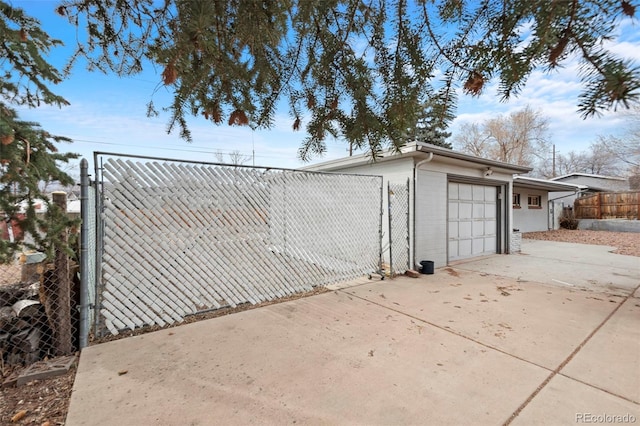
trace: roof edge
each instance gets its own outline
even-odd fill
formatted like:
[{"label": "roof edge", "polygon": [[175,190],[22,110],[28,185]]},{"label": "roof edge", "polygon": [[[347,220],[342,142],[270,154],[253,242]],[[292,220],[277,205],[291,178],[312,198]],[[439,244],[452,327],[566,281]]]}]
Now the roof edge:
[{"label": "roof edge", "polygon": [[515,172],[516,173],[528,173],[534,169],[530,167],[517,165],[494,160],[487,159],[455,151],[435,145],[418,142],[416,144],[416,149],[420,152],[431,153],[445,157],[450,158],[473,162],[475,163],[493,167],[497,167]]},{"label": "roof edge", "polygon": [[[401,158],[411,157],[422,154],[427,154],[432,153],[438,156],[464,161],[481,165],[500,169],[514,174],[527,173],[533,170],[531,167],[516,165],[494,160],[486,159],[435,145],[421,142],[411,142],[401,147],[399,152],[390,149],[383,152],[376,161],[383,162]],[[329,171],[347,167],[358,166],[371,161],[371,156],[365,153],[354,156],[340,158],[318,163],[300,168],[302,170],[310,170],[314,171],[319,170]]]},{"label": "roof edge", "polygon": [[551,178],[550,180],[554,180],[553,181],[566,178],[569,177],[575,176],[579,176],[595,178],[612,180],[621,181],[627,181],[627,179],[622,177],[609,176],[603,175],[585,173],[575,172]]},{"label": "roof edge", "polygon": [[523,187],[533,189],[546,190],[551,192],[568,191],[576,192],[582,189],[582,185],[566,183],[562,183],[544,179],[541,179],[524,176],[514,176],[513,186]]}]

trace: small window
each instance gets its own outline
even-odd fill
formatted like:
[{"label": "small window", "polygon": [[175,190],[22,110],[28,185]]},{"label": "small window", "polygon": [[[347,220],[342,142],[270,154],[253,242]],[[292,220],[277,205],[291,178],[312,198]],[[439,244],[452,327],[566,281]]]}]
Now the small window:
[{"label": "small window", "polygon": [[529,195],[528,198],[528,207],[531,208],[541,208],[541,196],[537,195]]},{"label": "small window", "polygon": [[514,208],[521,208],[520,199],[520,194],[518,193],[513,193],[513,201],[512,203]]}]

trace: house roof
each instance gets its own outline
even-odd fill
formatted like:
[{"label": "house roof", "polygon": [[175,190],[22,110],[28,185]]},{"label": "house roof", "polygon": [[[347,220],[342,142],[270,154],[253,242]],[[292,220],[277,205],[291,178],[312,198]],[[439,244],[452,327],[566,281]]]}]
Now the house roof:
[{"label": "house roof", "polygon": [[555,182],[550,180],[540,179],[522,176],[515,176],[513,183],[514,187],[542,190],[551,192],[570,191],[575,192],[583,188],[585,186],[583,185]]},{"label": "house roof", "polygon": [[[376,161],[383,162],[396,160],[400,158],[415,157],[418,159],[428,158],[432,155],[442,161],[454,163],[461,163],[468,162],[476,164],[480,166],[489,167],[495,171],[514,174],[521,173],[527,173],[533,169],[529,167],[516,165],[488,159],[478,157],[430,144],[419,142],[411,142],[402,147],[399,152],[390,150],[385,151]],[[349,167],[353,167],[372,163],[371,155],[366,154],[361,154],[353,156],[341,158],[320,163],[302,168],[302,170],[319,171],[336,171]]]},{"label": "house roof", "polygon": [[585,177],[603,179],[621,181],[626,181],[627,179],[619,177],[608,176],[602,175],[583,173],[569,173],[571,174],[567,174],[560,176],[559,176],[549,179],[554,181],[561,180],[572,177]]},{"label": "house roof", "polygon": [[583,189],[591,191],[604,192],[622,190],[628,189],[628,181],[626,178],[593,174],[581,173],[572,173],[550,179],[556,181],[563,181],[568,180],[575,184],[579,184]]}]

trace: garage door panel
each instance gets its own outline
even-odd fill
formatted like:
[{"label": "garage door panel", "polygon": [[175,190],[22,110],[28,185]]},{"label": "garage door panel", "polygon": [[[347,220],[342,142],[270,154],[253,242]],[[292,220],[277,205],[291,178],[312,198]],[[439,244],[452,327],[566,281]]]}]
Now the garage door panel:
[{"label": "garage door panel", "polygon": [[494,237],[486,237],[484,240],[484,250],[487,252],[493,252],[495,253],[497,249],[496,242],[496,238]]},{"label": "garage door panel", "polygon": [[450,240],[448,246],[448,252],[449,258],[452,258],[458,256],[459,248],[458,240]]},{"label": "garage door panel", "polygon": [[458,202],[452,203],[450,202],[448,206],[449,215],[449,219],[457,219],[459,216],[459,206]]},{"label": "garage door panel", "polygon": [[476,201],[484,201],[485,199],[485,191],[484,187],[476,185],[475,184],[472,188],[473,196],[473,200]]},{"label": "garage door panel", "polygon": [[468,257],[472,256],[472,240],[468,239],[466,240],[459,240],[458,243],[458,251],[459,257]]},{"label": "garage door panel", "polygon": [[486,251],[485,250],[484,238],[477,238],[472,240],[472,245],[473,249],[472,254],[482,253]]},{"label": "garage door panel", "polygon": [[484,188],[485,192],[485,201],[495,201],[497,197],[497,189],[498,188],[494,187],[485,186]]},{"label": "garage door panel", "polygon": [[451,199],[459,199],[459,184],[455,183],[449,183],[448,187],[449,197]]},{"label": "garage door panel", "polygon": [[485,219],[496,219],[496,217],[497,207],[495,203],[486,203],[484,206],[484,215],[483,215]]},{"label": "garage door panel", "polygon": [[448,232],[449,238],[457,239],[459,238],[459,234],[458,230],[459,226],[458,227],[458,222],[454,222],[450,221],[448,224]]},{"label": "garage door panel", "polygon": [[475,237],[480,237],[480,236],[484,237],[485,233],[485,223],[482,221],[476,221],[472,223],[472,236]]},{"label": "garage door panel", "polygon": [[472,185],[468,184],[458,184],[458,197],[456,197],[460,200],[472,200]]},{"label": "garage door panel", "polygon": [[472,257],[496,252],[497,246],[497,187],[454,182],[449,184],[449,219],[448,230],[449,244],[448,251],[450,260]]},{"label": "garage door panel", "polygon": [[469,219],[473,218],[473,204],[464,202],[459,204],[458,209],[459,209],[458,216],[461,219]]},{"label": "garage door panel", "polygon": [[472,222],[470,221],[462,221],[458,222],[458,233],[459,231],[458,237],[462,239],[470,239],[472,236]]},{"label": "garage door panel", "polygon": [[486,221],[484,222],[485,228],[485,235],[492,236],[495,238],[496,233],[497,229],[495,220],[491,221]]},{"label": "garage door panel", "polygon": [[473,218],[478,219],[484,219],[486,216],[485,211],[486,209],[484,204],[477,203],[473,205]]}]

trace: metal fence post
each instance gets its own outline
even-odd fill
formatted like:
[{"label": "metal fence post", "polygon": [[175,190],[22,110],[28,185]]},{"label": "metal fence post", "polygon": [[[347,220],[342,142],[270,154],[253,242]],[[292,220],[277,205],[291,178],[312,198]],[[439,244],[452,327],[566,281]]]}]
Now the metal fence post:
[{"label": "metal fence post", "polygon": [[389,256],[389,268],[390,278],[393,278],[394,274],[393,251],[393,240],[392,215],[391,200],[392,192],[390,182],[388,182],[387,189],[387,202],[388,220]]},{"label": "metal fence post", "polygon": [[89,317],[88,312],[89,308],[88,291],[88,282],[89,252],[88,248],[89,232],[89,185],[88,162],[85,158],[80,161],[81,181],[81,193],[80,197],[81,205],[81,217],[82,221],[81,228],[80,255],[80,301],[79,348],[80,350],[87,346],[88,342],[89,328]]},{"label": "metal fence post", "polygon": [[406,200],[407,204],[406,215],[406,223],[407,229],[406,227],[407,256],[407,261],[406,266],[407,270],[411,268],[410,262],[411,256],[411,251],[410,228],[411,230],[410,223],[410,206],[410,179],[407,179],[406,188]]},{"label": "metal fence post", "polygon": [[384,271],[382,271],[383,255],[383,225],[384,203],[384,195],[383,197],[384,189],[384,178],[380,175],[380,192],[379,229],[379,269],[378,271],[383,279],[385,278]]}]

